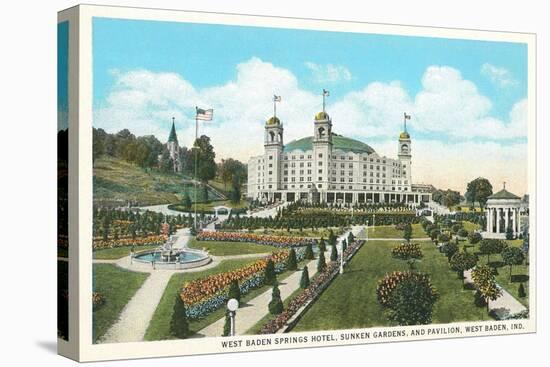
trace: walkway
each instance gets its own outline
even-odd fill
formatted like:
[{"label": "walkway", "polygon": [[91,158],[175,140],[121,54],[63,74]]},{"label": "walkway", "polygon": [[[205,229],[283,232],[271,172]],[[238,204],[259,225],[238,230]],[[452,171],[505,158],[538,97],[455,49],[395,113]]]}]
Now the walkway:
[{"label": "walkway", "polygon": [[[516,299],[507,291],[501,286],[502,294],[497,300],[489,302],[489,309],[502,316],[513,315],[525,311],[527,308]],[[466,283],[474,284],[471,275],[471,270],[464,271],[464,273]]]},{"label": "walkway", "polygon": [[164,292],[167,284],[173,272],[168,271],[156,271],[151,273],[140,289],[136,293],[123,309],[118,320],[107,332],[101,339],[101,343],[132,342],[142,341],[148,326]]}]

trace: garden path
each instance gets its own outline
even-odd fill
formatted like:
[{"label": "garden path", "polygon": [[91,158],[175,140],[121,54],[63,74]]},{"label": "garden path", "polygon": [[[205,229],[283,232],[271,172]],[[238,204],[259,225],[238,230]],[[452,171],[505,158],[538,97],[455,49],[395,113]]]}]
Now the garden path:
[{"label": "garden path", "polygon": [[[489,302],[489,309],[495,312],[500,315],[513,315],[525,311],[527,308],[516,299],[507,291],[501,286],[502,294],[497,300]],[[464,272],[465,282],[473,284],[471,273],[471,269]]]}]

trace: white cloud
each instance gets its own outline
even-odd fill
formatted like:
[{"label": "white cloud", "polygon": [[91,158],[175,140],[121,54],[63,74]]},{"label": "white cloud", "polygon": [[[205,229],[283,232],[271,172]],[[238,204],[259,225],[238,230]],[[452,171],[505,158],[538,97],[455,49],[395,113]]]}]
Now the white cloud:
[{"label": "white cloud", "polygon": [[[491,116],[492,102],[486,97],[481,95],[474,83],[463,78],[458,70],[443,66],[430,66],[422,76],[422,89],[414,96],[409,95],[400,82],[374,82],[340,97],[331,95],[327,109],[333,120],[335,132],[368,142],[377,150],[392,157],[396,155],[396,137],[401,130],[404,111],[412,115],[410,131],[440,134],[464,142],[456,145],[446,142],[414,140],[416,181],[432,182],[444,188],[446,176],[456,178],[452,170],[459,170],[462,174],[474,176],[489,172],[498,181],[498,172],[506,173],[507,183],[516,177],[519,183],[526,176],[522,174],[526,162],[524,146],[508,144],[504,139],[526,137],[527,101],[523,99],[514,105],[505,121]],[[94,125],[113,133],[127,127],[136,135],[153,134],[163,142],[167,139],[172,115],[176,118],[178,137],[181,145],[190,146],[194,138],[194,109],[196,105],[214,109],[214,121],[200,124],[200,133],[211,136],[218,158],[231,157],[247,161],[250,156],[263,152],[264,121],[272,115],[272,94],[282,95],[282,102],[277,105],[277,114],[283,122],[285,130],[284,137],[286,142],[312,134],[313,115],[321,109],[322,100],[320,96],[300,88],[297,78],[288,70],[256,58],[252,58],[236,66],[236,78],[223,84],[197,90],[183,75],[172,73],[156,73],[145,70],[136,70],[124,73],[114,71],[115,83],[102,105],[94,111]],[[475,143],[469,138],[480,138],[494,142]],[[389,142],[378,144],[372,142],[373,138]],[[434,173],[433,164],[442,169]],[[423,162],[430,162],[429,166],[422,166]]]},{"label": "white cloud", "polygon": [[505,68],[496,66],[489,63],[484,63],[481,68],[481,74],[486,77],[494,84],[502,88],[512,86],[518,84],[509,70]]},{"label": "white cloud", "polygon": [[352,79],[352,75],[348,68],[344,66],[340,65],[326,64],[322,65],[311,62],[306,62],[305,65],[311,72],[313,78],[316,83],[321,84],[336,83],[344,81],[349,81]]}]

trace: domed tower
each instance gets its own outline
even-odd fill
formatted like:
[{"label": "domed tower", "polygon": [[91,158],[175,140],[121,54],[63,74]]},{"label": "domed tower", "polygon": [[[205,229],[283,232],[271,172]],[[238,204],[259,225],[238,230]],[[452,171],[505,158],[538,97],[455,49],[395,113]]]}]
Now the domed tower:
[{"label": "domed tower", "polygon": [[329,183],[330,179],[329,174],[329,163],[332,152],[332,121],[329,115],[324,110],[315,115],[314,122],[314,133],[312,141],[314,168],[314,181],[318,189],[325,190],[329,188]]},{"label": "domed tower", "polygon": [[283,147],[283,134],[284,130],[281,122],[279,118],[275,116],[273,116],[266,121],[265,126],[264,148],[265,160],[265,178],[266,188],[268,191],[272,190],[276,190],[279,188],[281,179],[281,167]]},{"label": "domed tower", "polygon": [[406,121],[411,117],[405,113],[404,116],[404,131],[400,133],[398,143],[398,158],[401,164],[400,171],[400,175],[403,181],[401,182],[406,186],[408,186],[410,192],[411,180],[411,150],[411,139],[409,133],[407,132]]}]

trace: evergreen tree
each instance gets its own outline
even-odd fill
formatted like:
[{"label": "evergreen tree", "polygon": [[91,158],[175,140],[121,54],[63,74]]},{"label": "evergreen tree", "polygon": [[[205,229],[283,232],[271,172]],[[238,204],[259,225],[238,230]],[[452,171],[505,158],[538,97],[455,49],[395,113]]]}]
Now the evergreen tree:
[{"label": "evergreen tree", "polygon": [[322,236],[319,242],[319,251],[321,252],[325,252],[326,250],[326,245],[325,241],[323,237]]},{"label": "evergreen tree", "polygon": [[287,270],[293,270],[291,271],[297,270],[297,264],[296,253],[294,249],[292,247],[289,252],[288,258],[287,261]]},{"label": "evergreen tree", "polygon": [[268,307],[270,313],[274,315],[279,314],[283,311],[283,303],[280,296],[280,291],[276,282],[273,286],[272,295],[272,300],[269,302]]},{"label": "evergreen tree", "polygon": [[176,301],[174,306],[174,310],[171,321],[171,330],[174,336],[180,339],[183,339],[187,337],[189,333],[189,325],[187,319],[185,305],[178,292],[176,296]]},{"label": "evergreen tree", "polygon": [[355,237],[351,231],[350,231],[348,235],[347,241],[350,245],[351,244],[355,241]]},{"label": "evergreen tree", "polygon": [[314,255],[311,243],[308,243],[306,246],[305,252],[304,255],[305,259],[311,260],[314,259]]},{"label": "evergreen tree", "polygon": [[317,271],[320,273],[325,270],[326,266],[325,255],[324,257],[324,252],[320,252],[319,255],[317,266]]},{"label": "evergreen tree", "polygon": [[518,297],[520,298],[524,298],[526,297],[526,293],[523,282],[522,284],[521,282],[518,288]]},{"label": "evergreen tree", "polygon": [[346,253],[347,247],[348,249],[348,244],[345,239],[343,240],[342,241],[342,255],[345,251]]},{"label": "evergreen tree", "polygon": [[224,323],[222,336],[230,336],[231,328],[231,319],[229,315],[229,311],[226,311],[225,317],[225,321]]},{"label": "evergreen tree", "polygon": [[239,284],[237,280],[233,280],[230,285],[228,292],[228,299],[233,299],[233,298],[240,302],[241,296],[241,294]]},{"label": "evergreen tree", "polygon": [[264,284],[270,285],[274,285],[276,282],[276,278],[275,267],[273,261],[269,259],[266,266],[264,274]]},{"label": "evergreen tree", "polygon": [[331,247],[330,261],[336,261],[338,257],[338,253],[337,251],[336,244],[332,244]]},{"label": "evergreen tree", "polygon": [[303,289],[307,288],[309,286],[310,282],[308,268],[307,266],[304,266],[300,282],[300,287]]}]

